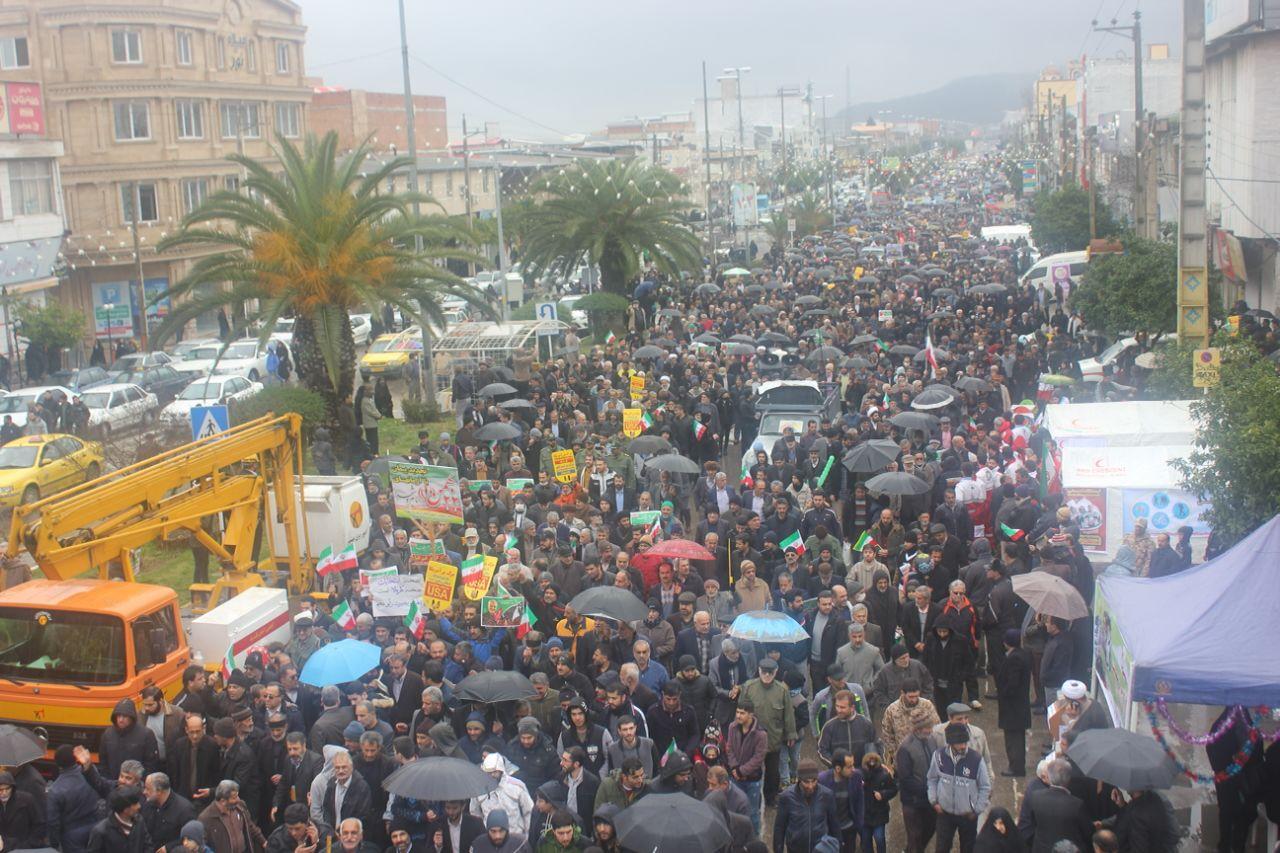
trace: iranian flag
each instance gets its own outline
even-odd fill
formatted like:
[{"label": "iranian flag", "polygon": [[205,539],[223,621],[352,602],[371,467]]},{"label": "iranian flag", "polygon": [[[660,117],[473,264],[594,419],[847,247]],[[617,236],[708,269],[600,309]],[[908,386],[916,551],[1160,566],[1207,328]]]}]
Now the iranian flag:
[{"label": "iranian flag", "polygon": [[610,329],[605,339],[606,345],[611,345],[616,342],[617,338],[616,334]]},{"label": "iranian flag", "polygon": [[526,602],[524,608],[523,618],[521,624],[515,628],[515,635],[517,639],[521,639],[531,631],[533,627],[538,621],[536,616]]},{"label": "iranian flag", "polygon": [[418,600],[415,600],[410,603],[409,609],[404,619],[404,623],[415,638],[420,640],[424,633],[426,625],[426,615]]},{"label": "iranian flag", "polygon": [[794,549],[798,555],[803,555],[806,550],[804,544],[798,531],[796,531],[779,543],[780,547],[783,551]]},{"label": "iranian flag", "polygon": [[518,547],[519,541],[517,535],[513,533],[508,533],[503,544],[503,550],[509,550]]},{"label": "iranian flag", "polygon": [[238,668],[235,659],[235,653],[233,645],[229,645],[221,665],[221,674],[224,685],[229,678],[232,672]]},{"label": "iranian flag", "polygon": [[332,610],[331,615],[337,625],[344,631],[354,629],[356,625],[356,620],[354,615],[351,611],[350,605],[345,600]]},{"label": "iranian flag", "polygon": [[889,348],[887,344],[881,339],[877,339],[875,343],[875,349],[881,352],[887,352]]},{"label": "iranian flag", "polygon": [[332,546],[325,547],[321,552],[316,566],[317,572],[320,576],[325,576],[331,573],[357,567],[359,562],[356,550],[353,544],[349,544],[336,555]]},{"label": "iranian flag", "polygon": [[1001,523],[1000,526],[1002,533],[1011,541],[1019,541],[1026,536],[1026,531],[1011,527],[1007,524]]},{"label": "iranian flag", "polygon": [[931,376],[936,378],[938,365],[935,349],[931,339],[931,335],[927,332],[926,335],[925,358],[931,370]]},{"label": "iranian flag", "polygon": [[668,760],[674,753],[678,751],[676,741],[673,737],[660,761],[660,767],[665,767]]},{"label": "iranian flag", "polygon": [[652,428],[655,422],[652,416],[647,412],[642,413],[640,420],[646,430]]},{"label": "iranian flag", "polygon": [[869,530],[865,530],[859,537],[853,547],[854,552],[859,553],[869,545],[875,545],[876,543]]},{"label": "iranian flag", "polygon": [[707,428],[705,424],[699,421],[694,421],[694,434],[696,440],[700,440],[707,434]]},{"label": "iranian flag", "polygon": [[661,515],[660,512],[658,516],[654,521],[651,527],[649,528],[648,533],[655,542],[660,538],[662,532],[661,527]]},{"label": "iranian flag", "polygon": [[461,567],[461,579],[464,587],[477,584],[483,576],[484,572],[484,561],[485,559],[483,555],[478,555],[462,562]]}]

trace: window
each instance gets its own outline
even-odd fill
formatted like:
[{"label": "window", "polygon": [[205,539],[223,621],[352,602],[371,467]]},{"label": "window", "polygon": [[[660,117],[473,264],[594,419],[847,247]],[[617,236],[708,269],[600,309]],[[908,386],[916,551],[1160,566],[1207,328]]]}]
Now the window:
[{"label": "window", "polygon": [[231,101],[223,101],[220,106],[221,120],[221,133],[223,138],[227,139],[236,138],[240,136],[247,138],[258,138],[260,134],[260,125],[259,104],[255,102]]},{"label": "window", "polygon": [[[140,206],[140,213],[139,222],[155,222],[159,220],[158,213],[156,187],[151,183],[140,183],[136,185]],[[123,220],[126,224],[133,223],[133,206],[135,185],[131,182],[121,185],[121,196]]]},{"label": "window", "polygon": [[202,204],[208,194],[208,180],[203,178],[195,178],[191,179],[182,179],[181,184],[182,201],[184,214],[190,214]]},{"label": "window", "polygon": [[291,63],[290,44],[287,42],[278,41],[276,44],[276,74],[286,74],[290,72]]},{"label": "window", "polygon": [[27,38],[23,36],[9,36],[0,38],[0,68],[5,69],[28,68],[30,63]]},{"label": "window", "polygon": [[216,65],[219,70],[226,70],[226,41],[224,36],[218,36],[216,43]]},{"label": "window", "polygon": [[[51,608],[3,607],[0,611],[0,637],[5,638],[6,650],[0,657],[0,674],[22,680],[53,683],[120,684],[125,680],[125,649],[124,626],[119,617]],[[37,613],[45,613],[44,618],[37,619]]]},{"label": "window", "polygon": [[256,49],[256,42],[251,39],[246,42],[245,49],[245,61],[247,70],[251,72],[256,72],[257,68]]},{"label": "window", "polygon": [[177,100],[175,106],[177,120],[178,138],[183,139],[201,139],[205,137],[204,126],[204,102],[196,100]]},{"label": "window", "polygon": [[175,34],[176,56],[177,65],[186,66],[194,65],[193,42],[192,32],[188,30],[177,30]]},{"label": "window", "polygon": [[149,104],[145,101],[120,101],[113,104],[114,114],[115,136],[117,141],[140,140],[150,139],[149,120]]},{"label": "window", "polygon": [[52,161],[45,159],[21,159],[9,161],[10,189],[14,215],[29,215],[55,212],[53,184]]},{"label": "window", "polygon": [[240,177],[237,175],[228,175],[223,177],[223,183],[224,187],[227,191],[234,192],[238,191],[240,183]]},{"label": "window", "polygon": [[453,176],[452,172],[445,172],[445,193],[447,197],[453,197]]},{"label": "window", "polygon": [[141,32],[136,30],[115,30],[111,32],[112,61],[116,63],[129,64],[138,64],[142,63]]},{"label": "window", "polygon": [[490,190],[490,175],[488,170],[482,170],[482,192],[487,194]]},{"label": "window", "polygon": [[283,137],[300,137],[300,105],[296,103],[282,102],[275,105],[275,121],[277,130]]}]

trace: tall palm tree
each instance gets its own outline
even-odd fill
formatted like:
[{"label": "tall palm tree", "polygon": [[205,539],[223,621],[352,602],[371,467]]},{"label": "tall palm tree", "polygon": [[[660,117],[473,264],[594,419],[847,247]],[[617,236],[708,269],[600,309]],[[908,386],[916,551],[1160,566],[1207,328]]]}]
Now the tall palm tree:
[{"label": "tall palm tree", "polygon": [[[436,262],[454,258],[472,258],[456,246],[468,244],[467,234],[442,216],[414,215],[414,202],[439,207],[429,196],[384,192],[388,179],[410,161],[399,157],[370,170],[366,145],[339,158],[337,134],[330,132],[321,139],[309,136],[302,149],[282,138],[273,149],[284,170],[277,175],[267,164],[238,155],[229,157],[248,174],[238,191],[218,191],[182,221],[179,231],[157,245],[160,251],[185,245],[209,252],[163,295],[173,298],[174,308],[156,332],[161,341],[203,313],[257,299],[253,321],[261,323],[260,340],[265,342],[279,317],[294,316],[292,352],[302,384],[324,397],[330,418],[335,418],[339,401],[352,390],[357,359],[348,312],[361,305],[373,308],[389,303],[417,322],[444,328],[441,298],[456,295],[487,312],[483,295]],[[246,334],[250,321],[237,318],[232,338]],[[415,251],[415,238],[422,237],[423,251]]]},{"label": "tall palm tree", "polygon": [[639,270],[642,253],[648,256],[661,271],[676,275],[682,270],[697,271],[701,266],[701,242],[683,222],[688,205],[679,203],[685,189],[678,177],[665,170],[634,159],[598,161],[570,166],[539,181],[530,192],[543,200],[528,213],[524,228],[524,260],[537,270],[566,274],[583,262],[599,265],[603,289],[625,297],[628,282]]}]

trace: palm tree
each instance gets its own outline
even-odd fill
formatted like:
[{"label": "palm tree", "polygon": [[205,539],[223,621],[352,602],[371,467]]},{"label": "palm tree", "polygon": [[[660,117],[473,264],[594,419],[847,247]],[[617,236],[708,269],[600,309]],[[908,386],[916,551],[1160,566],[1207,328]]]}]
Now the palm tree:
[{"label": "palm tree", "polygon": [[634,160],[591,161],[571,166],[539,181],[531,191],[543,200],[528,213],[524,228],[524,260],[537,270],[566,274],[583,262],[599,265],[603,289],[626,297],[628,283],[639,270],[643,253],[662,271],[674,275],[682,270],[697,271],[702,267],[700,240],[683,224],[687,204],[679,203],[686,187],[669,171]]},{"label": "palm tree", "polygon": [[[388,179],[410,161],[399,157],[368,171],[368,149],[363,145],[340,159],[336,132],[321,139],[309,136],[302,149],[282,138],[273,149],[284,171],[278,174],[266,164],[238,155],[229,157],[247,172],[239,190],[216,192],[182,221],[179,232],[160,242],[158,251],[186,245],[208,253],[162,296],[174,298],[174,308],[156,332],[160,342],[208,311],[258,300],[253,322],[261,323],[259,337],[265,343],[280,316],[295,316],[292,350],[300,381],[325,399],[329,417],[336,418],[337,404],[351,390],[355,375],[356,354],[348,312],[361,305],[373,308],[389,303],[417,322],[444,328],[440,298],[455,295],[486,311],[483,295],[436,262],[472,258],[457,246],[468,244],[467,233],[440,216],[423,216],[412,213],[414,203],[437,205],[429,196],[384,192]],[[246,334],[250,322],[237,316],[232,338]],[[413,248],[421,236],[423,251]]]}]

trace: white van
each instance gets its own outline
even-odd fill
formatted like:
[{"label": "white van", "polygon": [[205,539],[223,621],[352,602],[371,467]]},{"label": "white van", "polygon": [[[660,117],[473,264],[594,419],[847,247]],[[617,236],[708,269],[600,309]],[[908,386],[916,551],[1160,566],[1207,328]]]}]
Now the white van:
[{"label": "white van", "polygon": [[1031,225],[1025,224],[986,226],[981,229],[980,236],[985,241],[993,241],[1004,244],[1008,244],[1023,240],[1030,245],[1034,246],[1031,234]]},{"label": "white van", "polygon": [[1088,261],[1088,252],[1078,251],[1061,253],[1043,257],[1022,275],[1019,281],[1020,286],[1030,284],[1039,289],[1047,289],[1052,293],[1051,271],[1054,266],[1065,263],[1069,265],[1071,276],[1074,282],[1078,284],[1085,271]]}]

